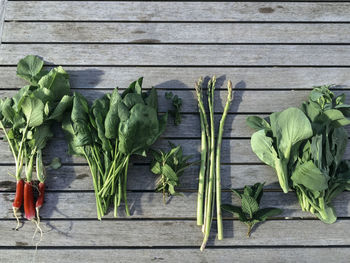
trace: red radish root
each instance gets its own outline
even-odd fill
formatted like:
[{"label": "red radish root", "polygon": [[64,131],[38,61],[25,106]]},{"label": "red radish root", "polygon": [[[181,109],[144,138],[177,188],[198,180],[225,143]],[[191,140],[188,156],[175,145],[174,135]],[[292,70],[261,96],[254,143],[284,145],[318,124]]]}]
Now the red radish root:
[{"label": "red radish root", "polygon": [[17,225],[15,229],[16,230],[18,230],[19,226],[19,219],[17,215],[17,214],[19,210],[22,205],[23,201],[24,189],[24,181],[21,179],[17,181],[16,186],[16,192],[15,197],[13,203],[13,212],[15,217],[17,221]]},{"label": "red radish root", "polygon": [[30,182],[26,182],[24,186],[24,207],[25,215],[26,219],[31,221],[34,220],[35,220],[35,215],[34,200],[32,183]]}]

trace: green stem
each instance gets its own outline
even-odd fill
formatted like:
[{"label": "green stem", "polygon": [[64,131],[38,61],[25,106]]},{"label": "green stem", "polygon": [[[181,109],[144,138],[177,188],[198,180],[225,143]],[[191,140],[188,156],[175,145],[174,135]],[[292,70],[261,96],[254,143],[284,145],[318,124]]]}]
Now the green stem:
[{"label": "green stem", "polygon": [[204,237],[202,245],[200,249],[202,252],[205,247],[209,237],[212,218],[213,214],[213,210],[212,203],[214,199],[214,195],[215,169],[215,141],[214,118],[214,92],[216,80],[214,76],[210,82],[209,80],[208,87],[208,103],[209,107],[210,125],[210,137],[211,141],[210,150],[210,161],[208,189],[208,205],[206,213],[205,221],[205,226]]},{"label": "green stem", "polygon": [[27,182],[31,182],[32,180],[32,174],[34,161],[35,151],[34,149],[33,152],[32,152],[28,163],[26,163],[26,176]]},{"label": "green stem", "polygon": [[127,216],[130,216],[129,207],[128,208],[127,197],[127,176],[129,160],[130,155],[129,154],[126,158],[126,161],[124,173],[123,196],[125,208],[125,212]]},{"label": "green stem", "polygon": [[88,156],[84,149],[84,154],[90,168],[91,174],[92,176],[94,189],[96,201],[97,215],[97,216],[100,221],[103,215],[104,215],[103,211],[100,197],[98,192],[99,192],[98,186],[96,180],[97,182],[96,168],[93,164]]},{"label": "green stem", "polygon": [[223,226],[221,210],[221,178],[220,173],[221,151],[222,139],[224,128],[224,126],[228,111],[230,107],[232,99],[232,85],[231,81],[228,81],[228,92],[226,104],[220,122],[218,136],[217,140],[216,157],[216,202],[217,218],[218,240],[222,240],[223,238]]},{"label": "green stem", "polygon": [[207,138],[204,125],[203,117],[203,113],[201,111],[200,113],[201,133],[201,163],[198,182],[198,188],[197,209],[197,225],[201,226],[202,224],[203,226],[203,212],[204,192],[205,178],[206,164],[207,148],[207,144],[206,142]]},{"label": "green stem", "polygon": [[40,148],[37,152],[36,161],[36,171],[37,177],[40,182],[44,183],[45,179],[45,169],[42,158],[42,151]]}]

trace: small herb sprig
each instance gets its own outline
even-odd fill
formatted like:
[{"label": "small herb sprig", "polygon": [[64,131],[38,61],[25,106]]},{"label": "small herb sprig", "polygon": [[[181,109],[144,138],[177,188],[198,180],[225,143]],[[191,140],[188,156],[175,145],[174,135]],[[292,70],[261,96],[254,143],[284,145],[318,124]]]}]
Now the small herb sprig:
[{"label": "small herb sprig", "polygon": [[264,183],[257,183],[251,186],[245,186],[243,193],[241,193],[233,188],[232,191],[238,196],[241,201],[241,207],[228,204],[224,204],[220,207],[226,211],[237,215],[239,220],[244,223],[248,226],[247,237],[250,237],[251,231],[255,224],[265,221],[268,218],[272,216],[276,216],[282,213],[282,210],[277,208],[264,208],[260,209],[260,202],[263,195],[263,189]]},{"label": "small herb sprig", "polygon": [[173,108],[174,108],[173,110],[169,110],[170,115],[174,118],[174,125],[176,126],[180,124],[181,122],[181,116],[180,114],[182,106],[182,99],[177,96],[178,95],[173,95],[173,93],[171,92],[166,92],[165,94],[165,98],[172,101]]},{"label": "small herb sprig", "polygon": [[157,180],[156,191],[163,193],[163,201],[166,205],[166,201],[165,197],[167,193],[168,196],[173,195],[180,195],[174,188],[179,185],[179,177],[183,175],[184,170],[193,164],[193,163],[187,161],[193,156],[187,156],[183,155],[183,151],[181,146],[177,146],[170,142],[169,143],[171,150],[168,152],[164,152],[160,150],[152,150],[152,154],[154,159],[151,164],[151,172],[157,175],[159,175],[159,179]]}]

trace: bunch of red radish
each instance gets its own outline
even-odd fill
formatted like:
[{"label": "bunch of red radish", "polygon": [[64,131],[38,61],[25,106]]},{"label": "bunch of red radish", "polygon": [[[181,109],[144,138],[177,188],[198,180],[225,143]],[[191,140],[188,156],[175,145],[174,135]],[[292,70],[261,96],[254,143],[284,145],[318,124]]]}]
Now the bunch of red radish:
[{"label": "bunch of red radish", "polygon": [[[40,219],[39,214],[39,210],[42,206],[44,201],[45,182],[45,169],[42,158],[42,151],[45,147],[49,139],[53,137],[51,130],[53,122],[61,122],[65,112],[71,109],[72,105],[72,100],[68,75],[61,66],[53,68],[49,71],[44,68],[44,61],[37,56],[29,55],[19,61],[17,68],[17,75],[28,82],[29,84],[20,89],[13,97],[0,99],[0,125],[15,161],[16,194],[13,204],[13,211],[17,221],[17,230],[19,225],[18,213],[23,204],[26,219],[35,222],[40,231],[39,223]],[[35,203],[34,199],[33,186],[32,177],[34,167],[39,181],[38,188],[39,194]],[[21,178],[25,174],[25,181]]]},{"label": "bunch of red radish", "polygon": [[[24,211],[26,219],[31,221],[35,219],[37,212],[37,219],[39,222],[39,210],[42,206],[44,201],[45,186],[45,182],[39,182],[38,188],[39,194],[34,207],[34,199],[33,186],[32,182],[25,182],[21,178],[16,184],[16,191],[15,198],[13,202],[13,212],[18,221],[17,215],[24,202]],[[16,228],[17,230],[19,225],[19,220]]]}]

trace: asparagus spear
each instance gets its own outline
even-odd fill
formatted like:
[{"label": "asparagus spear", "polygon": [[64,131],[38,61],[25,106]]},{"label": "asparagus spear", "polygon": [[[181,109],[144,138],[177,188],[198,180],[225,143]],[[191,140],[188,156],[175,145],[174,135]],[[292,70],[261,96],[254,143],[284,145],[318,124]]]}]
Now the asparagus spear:
[{"label": "asparagus spear", "polygon": [[221,118],[219,128],[217,141],[216,156],[216,202],[217,216],[218,240],[222,240],[223,238],[223,227],[221,209],[221,182],[220,169],[221,149],[222,139],[224,127],[225,120],[233,98],[232,93],[232,85],[231,81],[228,81],[228,85],[227,86],[228,92],[226,104]]}]

